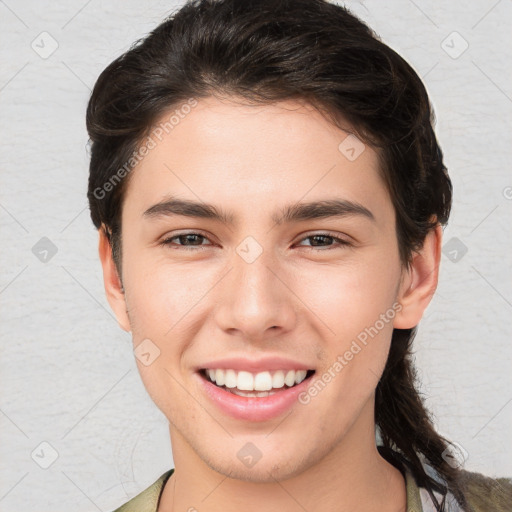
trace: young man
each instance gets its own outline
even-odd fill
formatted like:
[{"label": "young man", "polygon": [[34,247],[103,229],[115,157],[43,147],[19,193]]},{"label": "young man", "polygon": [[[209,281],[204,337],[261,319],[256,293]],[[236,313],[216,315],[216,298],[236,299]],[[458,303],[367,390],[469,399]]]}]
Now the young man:
[{"label": "young man", "polygon": [[152,512],[261,510],[296,511],[355,510],[363,512],[509,510],[510,485],[457,469],[449,455],[447,442],[436,433],[416,390],[409,353],[415,330],[437,286],[442,227],[447,222],[451,204],[451,186],[431,124],[431,112],[425,88],[410,66],[345,9],[321,0],[205,0],[190,2],[110,66],[99,76],[88,107],[87,126],[92,141],[89,194],[92,219],[100,234],[99,250],[108,300],[122,328],[132,333],[139,372],[150,396],[168,419],[175,467],[118,511]]}]

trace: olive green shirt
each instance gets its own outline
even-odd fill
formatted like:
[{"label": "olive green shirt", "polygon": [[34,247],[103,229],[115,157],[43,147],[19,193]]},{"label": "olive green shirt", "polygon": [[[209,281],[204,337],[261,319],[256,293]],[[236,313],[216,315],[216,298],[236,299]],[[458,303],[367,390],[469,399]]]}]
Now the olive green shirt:
[{"label": "olive green shirt", "polygon": [[[467,498],[471,507],[465,510],[460,507],[452,497],[447,501],[446,512],[512,512],[512,484],[510,480],[504,479],[493,480],[478,473],[462,471]],[[149,487],[113,512],[157,512],[160,498],[165,484],[175,470],[171,469],[165,473]],[[405,475],[407,502],[406,512],[436,512],[431,499],[425,489],[418,487],[412,474],[406,466],[403,470]]]}]

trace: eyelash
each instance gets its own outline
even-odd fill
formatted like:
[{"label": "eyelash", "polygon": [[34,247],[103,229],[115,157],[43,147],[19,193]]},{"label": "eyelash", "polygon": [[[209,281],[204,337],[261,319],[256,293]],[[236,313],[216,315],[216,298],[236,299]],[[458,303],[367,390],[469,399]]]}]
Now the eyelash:
[{"label": "eyelash", "polygon": [[[326,232],[316,233],[302,238],[299,242],[301,242],[310,238],[319,237],[331,238],[338,243],[328,246],[324,246],[324,248],[318,248],[314,246],[306,246],[311,248],[316,251],[325,251],[346,246],[352,245],[351,243],[336,236],[332,233]],[[189,246],[176,244],[172,244],[172,240],[190,235],[195,235],[207,240],[209,238],[200,233],[194,232],[185,232],[165,239],[160,242],[160,245],[165,246],[170,246],[175,245],[186,250],[201,250],[204,246],[203,244],[196,246]]]}]

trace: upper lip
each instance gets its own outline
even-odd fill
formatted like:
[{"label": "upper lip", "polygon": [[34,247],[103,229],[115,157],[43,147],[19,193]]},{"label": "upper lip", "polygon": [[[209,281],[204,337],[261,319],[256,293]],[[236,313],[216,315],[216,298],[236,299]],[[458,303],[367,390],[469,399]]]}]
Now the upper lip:
[{"label": "upper lip", "polygon": [[255,359],[251,359],[243,357],[236,357],[224,358],[213,361],[208,361],[197,367],[197,370],[208,369],[232,369],[238,371],[247,371],[252,373],[256,373],[265,371],[284,370],[313,370],[311,366],[288,358],[274,356]]}]

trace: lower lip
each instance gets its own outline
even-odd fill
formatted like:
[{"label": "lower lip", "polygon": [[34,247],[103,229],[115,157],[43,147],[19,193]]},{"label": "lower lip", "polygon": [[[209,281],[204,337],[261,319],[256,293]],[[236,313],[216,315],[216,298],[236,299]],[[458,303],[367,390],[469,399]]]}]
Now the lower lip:
[{"label": "lower lip", "polygon": [[246,397],[236,395],[217,386],[198,373],[194,374],[199,378],[202,388],[206,394],[217,406],[222,411],[226,414],[238,419],[256,422],[269,420],[277,417],[282,414],[290,408],[298,401],[298,395],[307,388],[310,383],[312,375],[299,384],[283,390],[275,392],[275,394],[264,397]]}]

